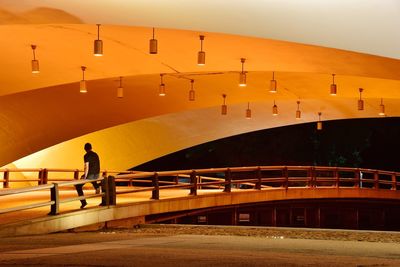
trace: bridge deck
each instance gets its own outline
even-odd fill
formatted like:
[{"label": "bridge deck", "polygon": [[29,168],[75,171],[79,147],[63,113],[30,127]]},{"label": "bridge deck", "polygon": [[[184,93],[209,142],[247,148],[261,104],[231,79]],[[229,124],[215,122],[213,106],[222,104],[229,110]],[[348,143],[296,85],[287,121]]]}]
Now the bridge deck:
[{"label": "bridge deck", "polygon": [[[166,189],[161,191],[159,200],[150,200],[151,192],[138,192],[130,194],[118,195],[117,206],[99,207],[100,197],[91,198],[87,199],[88,205],[84,210],[80,210],[80,202],[76,201],[60,204],[60,215],[56,216],[46,215],[50,210],[49,206],[23,211],[7,213],[0,216],[0,229],[19,222],[25,224],[41,223],[59,220],[55,229],[68,229],[90,224],[139,216],[169,212],[180,211],[239,204],[279,200],[302,199],[347,198],[400,200],[400,192],[395,190],[380,190],[365,188],[337,188],[333,187],[303,188],[296,187],[287,189],[283,188],[266,188],[261,190],[249,189],[232,189],[232,193],[225,193],[220,189],[198,190],[198,196],[189,196],[189,189]],[[0,209],[30,203],[49,201],[49,191],[24,193],[23,197],[15,195],[5,196],[0,204]],[[60,199],[76,196],[76,192],[72,190],[60,190]],[[84,194],[93,194],[93,189],[87,189]],[[66,223],[72,220],[72,224]]]},{"label": "bridge deck", "polygon": [[[48,201],[50,192],[47,190],[45,191],[41,191],[25,193],[22,195],[13,195],[5,196],[0,203],[0,209],[10,208],[21,205],[25,205]],[[0,225],[26,220],[49,216],[50,206],[45,207],[41,207],[24,211],[12,212],[0,215]],[[147,192],[140,192],[129,194],[118,195],[118,204],[137,203],[149,201],[151,197],[151,191]],[[188,196],[189,190],[175,189],[171,189],[167,190],[163,190],[159,199],[168,199]],[[63,203],[60,207],[60,214],[64,214],[76,211],[80,211],[80,201],[72,201],[74,202]],[[87,199],[88,204],[84,209],[89,209],[98,208],[98,206],[101,201],[100,197],[96,197]],[[67,190],[60,190],[60,199],[76,197],[77,195],[76,190],[65,189]],[[217,190],[199,190],[197,195],[203,195],[209,193],[215,193]],[[93,189],[84,190],[85,195],[94,194]]]}]

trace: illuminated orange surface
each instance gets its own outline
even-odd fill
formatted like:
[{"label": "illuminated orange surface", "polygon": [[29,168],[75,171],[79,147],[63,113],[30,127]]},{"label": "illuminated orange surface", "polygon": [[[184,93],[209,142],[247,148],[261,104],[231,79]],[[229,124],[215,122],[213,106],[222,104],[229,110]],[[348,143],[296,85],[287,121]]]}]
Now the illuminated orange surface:
[{"label": "illuminated orange surface", "polygon": [[[93,57],[93,42],[97,37],[97,29],[89,18],[82,19],[72,11],[80,6],[73,1],[67,12],[60,10],[44,9],[20,16],[7,14],[0,17],[0,34],[5,37],[0,44],[2,63],[0,81],[0,166],[12,163],[17,167],[43,167],[76,168],[82,165],[83,144],[89,141],[100,155],[103,169],[125,169],[175,151],[198,144],[224,137],[256,130],[318,120],[317,112],[322,112],[322,120],[377,117],[382,97],[388,116],[399,116],[400,60],[330,48],[269,39],[200,31],[159,28],[155,32],[159,43],[159,55],[148,54],[148,44],[152,31],[151,27],[138,27],[132,21],[127,25],[109,22],[100,27],[100,37],[104,43],[104,57]],[[206,66],[200,67],[196,64],[200,33],[205,35]],[[241,68],[240,58],[246,58],[247,86],[243,89],[237,85]],[[32,44],[37,44],[36,57],[40,63],[40,74],[31,74]],[[80,66],[86,66],[87,94],[79,94],[79,82],[82,78]],[[157,96],[161,73],[167,73],[164,77],[167,95],[163,97]],[[357,111],[358,90],[364,88],[365,111]],[[195,81],[196,101],[187,101],[191,78]],[[273,70],[278,84],[278,94],[268,92]],[[336,74],[337,96],[329,96],[332,72]],[[116,98],[119,76],[123,76],[124,98]],[[222,94],[227,94],[228,115],[221,116]],[[295,120],[296,103],[299,99],[303,119]],[[248,101],[252,110],[252,120],[245,120],[245,114]],[[272,117],[272,106],[275,99],[279,109],[279,116]],[[8,7],[16,9],[16,4],[6,0]]]}]

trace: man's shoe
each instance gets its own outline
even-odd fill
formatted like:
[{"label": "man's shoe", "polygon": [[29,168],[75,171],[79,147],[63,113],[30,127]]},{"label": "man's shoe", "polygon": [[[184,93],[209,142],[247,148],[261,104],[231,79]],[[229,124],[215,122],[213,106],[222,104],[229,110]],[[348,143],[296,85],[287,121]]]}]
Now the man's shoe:
[{"label": "man's shoe", "polygon": [[82,203],[82,206],[81,204],[80,209],[82,209],[88,204],[86,203]]},{"label": "man's shoe", "polygon": [[99,187],[95,189],[95,192],[96,194],[100,194],[100,188]]}]

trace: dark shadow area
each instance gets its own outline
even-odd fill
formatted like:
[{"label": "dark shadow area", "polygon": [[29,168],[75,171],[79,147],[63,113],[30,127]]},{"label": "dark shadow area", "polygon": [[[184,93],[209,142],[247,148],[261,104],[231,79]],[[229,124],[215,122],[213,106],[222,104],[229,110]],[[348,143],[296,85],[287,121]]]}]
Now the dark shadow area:
[{"label": "dark shadow area", "polygon": [[296,227],[336,229],[382,230],[387,231],[400,231],[400,210],[398,201],[390,200],[368,199],[350,199],[328,199],[296,200],[276,201],[209,208],[189,211],[164,214],[159,214],[146,216],[146,221],[154,223],[192,224],[205,225],[229,225],[283,227]]},{"label": "dark shadow area", "polygon": [[263,130],[234,136],[213,141],[176,152],[135,167],[134,170],[151,171],[208,168],[217,167],[275,165],[308,165],[357,167],[396,171],[400,170],[398,159],[400,151],[400,118],[376,118],[372,119],[358,119],[329,121],[323,122],[323,130],[319,131],[316,128],[316,122]]}]

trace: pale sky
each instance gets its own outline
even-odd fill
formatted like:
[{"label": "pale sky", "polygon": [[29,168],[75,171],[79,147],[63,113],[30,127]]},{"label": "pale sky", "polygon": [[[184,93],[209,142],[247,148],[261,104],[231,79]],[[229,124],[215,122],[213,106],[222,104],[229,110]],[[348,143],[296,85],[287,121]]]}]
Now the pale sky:
[{"label": "pale sky", "polygon": [[400,59],[400,0],[250,0],[105,0],[0,0],[0,7],[5,9],[19,12],[41,6],[61,9],[78,17],[87,23],[115,24],[137,26],[145,26],[228,33],[304,43],[355,51]]}]

